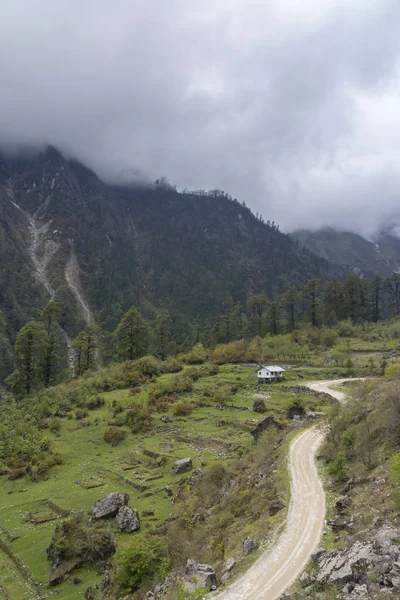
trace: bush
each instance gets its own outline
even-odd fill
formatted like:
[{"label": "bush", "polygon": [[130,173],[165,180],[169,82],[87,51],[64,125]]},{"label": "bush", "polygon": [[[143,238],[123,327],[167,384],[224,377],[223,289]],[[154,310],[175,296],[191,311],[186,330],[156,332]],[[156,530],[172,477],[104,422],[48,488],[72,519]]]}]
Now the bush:
[{"label": "bush", "polygon": [[231,363],[239,363],[245,361],[246,353],[245,344],[244,340],[238,340],[240,341],[231,342],[227,344],[221,344],[217,346],[213,352],[213,361],[219,365]]},{"label": "bush", "polygon": [[81,409],[76,409],[75,412],[75,419],[78,420],[84,419],[88,414],[87,410]]},{"label": "bush", "polygon": [[109,444],[113,446],[117,445],[126,438],[126,433],[125,431],[114,426],[111,426],[104,434],[104,441]]},{"label": "bush", "polygon": [[169,569],[169,561],[166,548],[162,540],[156,537],[148,537],[145,539],[137,537],[132,539],[128,546],[122,550],[118,552],[115,562],[116,566],[116,582],[120,585],[122,593],[129,593],[147,585],[158,579],[160,580],[166,576]]},{"label": "bush", "polygon": [[100,395],[95,395],[97,396],[92,396],[85,404],[85,408],[89,409],[90,410],[95,410],[101,408],[105,403],[104,397]]},{"label": "bush", "polygon": [[159,375],[162,371],[162,364],[156,357],[152,356],[145,356],[136,360],[134,364],[140,375],[149,378]]},{"label": "bush", "polygon": [[127,411],[125,420],[126,424],[130,427],[132,433],[138,433],[147,431],[151,428],[152,424],[152,419],[150,411],[147,407],[137,407],[128,411]]},{"label": "bush", "polygon": [[174,410],[174,415],[177,416],[186,416],[192,413],[192,408],[191,404],[185,403],[181,403],[177,405],[176,406]]},{"label": "bush", "polygon": [[168,357],[165,361],[161,363],[161,368],[163,373],[177,373],[181,371],[183,367],[182,368],[182,363],[175,357]]},{"label": "bush", "polygon": [[86,523],[86,515],[79,514],[69,519],[64,521],[56,527],[50,546],[46,550],[48,558],[54,563],[60,561],[65,561],[75,559],[79,560],[79,564],[85,563],[94,564],[99,561],[103,561],[115,553],[115,547],[113,538],[111,533],[103,522],[95,522],[89,527]]},{"label": "bush", "polygon": [[207,351],[200,342],[194,346],[192,350],[185,354],[182,358],[185,363],[190,364],[201,364],[205,362],[208,358]]},{"label": "bush", "polygon": [[61,420],[57,418],[52,418],[54,419],[50,419],[48,425],[49,430],[54,434],[59,434],[59,433],[61,429]]},{"label": "bush", "polygon": [[266,406],[263,399],[258,399],[254,402],[253,407],[253,411],[259,413],[265,413],[266,411]]},{"label": "bush", "polygon": [[325,346],[327,348],[332,348],[336,342],[337,338],[338,338],[338,334],[334,329],[324,328],[321,331],[320,336],[320,340],[321,344]]},{"label": "bush", "polygon": [[341,453],[339,453],[330,464],[328,470],[329,474],[334,477],[341,481],[346,481],[348,477],[346,460],[345,456]]}]

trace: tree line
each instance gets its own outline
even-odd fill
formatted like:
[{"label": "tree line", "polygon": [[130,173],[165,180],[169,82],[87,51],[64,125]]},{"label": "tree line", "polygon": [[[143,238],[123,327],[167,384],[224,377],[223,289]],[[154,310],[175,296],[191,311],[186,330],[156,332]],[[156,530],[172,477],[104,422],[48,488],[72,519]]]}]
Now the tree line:
[{"label": "tree line", "polygon": [[[301,290],[289,285],[285,293],[271,300],[264,294],[250,295],[245,306],[228,298],[224,312],[212,321],[202,323],[195,321],[183,347],[176,347],[170,314],[164,309],[159,310],[151,321],[147,320],[136,306],[127,310],[112,334],[102,331],[95,325],[90,325],[69,344],[59,324],[60,309],[56,301],[52,300],[45,308],[38,320],[28,322],[17,334],[14,352],[14,371],[6,380],[16,395],[28,395],[41,387],[48,387],[72,375],[76,377],[98,366],[102,355],[106,357],[106,362],[127,360],[131,361],[151,353],[164,361],[168,355],[188,350],[199,342],[208,348],[214,348],[218,344],[270,334],[274,336],[292,332],[305,326],[318,327],[326,326],[331,327],[344,320],[360,323],[369,321],[376,322],[389,316],[400,314],[400,274],[394,274],[385,280],[378,275],[371,280],[361,279],[351,272],[344,280],[334,279],[324,284],[312,277]],[[73,365],[67,363],[67,353],[72,357]]]}]

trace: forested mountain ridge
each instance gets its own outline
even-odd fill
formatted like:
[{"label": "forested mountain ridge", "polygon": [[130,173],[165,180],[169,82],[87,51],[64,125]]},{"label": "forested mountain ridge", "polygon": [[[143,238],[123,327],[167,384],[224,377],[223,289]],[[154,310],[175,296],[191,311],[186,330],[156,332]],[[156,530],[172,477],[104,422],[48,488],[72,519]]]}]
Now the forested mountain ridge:
[{"label": "forested mountain ridge", "polygon": [[300,230],[291,233],[292,238],[298,241],[301,245],[322,258],[343,266],[343,268],[352,271],[361,276],[369,277],[377,273],[384,277],[390,276],[394,272],[400,272],[400,240],[390,229],[380,232],[374,241],[369,240],[353,232],[345,231],[337,231],[331,228],[324,228],[316,231]]},{"label": "forested mountain ridge", "polygon": [[56,297],[61,310],[60,323],[69,336],[75,336],[91,318],[104,329],[113,331],[125,310],[134,304],[150,318],[160,308],[168,309],[178,341],[184,341],[195,319],[201,323],[220,314],[228,303],[245,301],[250,294],[264,293],[271,297],[283,291],[288,283],[302,285],[310,276],[323,277],[335,271],[332,265],[302,249],[286,235],[253,215],[249,209],[221,192],[180,193],[164,182],[146,187],[111,186],[103,182],[91,171],[76,161],[66,159],[53,147],[30,158],[7,159],[0,156],[0,298],[3,372],[11,369],[11,346],[16,331],[30,318],[37,317],[49,298]]}]

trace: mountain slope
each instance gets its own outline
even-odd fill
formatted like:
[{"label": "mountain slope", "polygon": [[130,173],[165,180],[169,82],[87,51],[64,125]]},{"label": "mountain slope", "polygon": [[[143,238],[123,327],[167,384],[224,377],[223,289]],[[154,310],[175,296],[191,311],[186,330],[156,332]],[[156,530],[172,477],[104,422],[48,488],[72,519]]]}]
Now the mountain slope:
[{"label": "mountain slope", "polygon": [[[8,251],[13,253],[15,266],[7,276],[8,294],[14,294],[19,311],[15,315],[10,307],[10,298],[0,298],[0,307],[9,323],[8,336],[12,340],[15,331],[51,297],[56,296],[62,307],[62,326],[72,337],[89,321],[93,320],[112,331],[125,310],[134,303],[149,317],[161,306],[169,310],[183,341],[193,319],[205,320],[219,315],[227,301],[246,301],[247,295],[264,292],[271,297],[283,290],[287,282],[301,285],[311,276],[323,277],[333,270],[332,265],[302,249],[286,235],[258,220],[249,209],[219,192],[199,194],[179,193],[171,186],[161,185],[146,188],[109,186],[81,164],[64,158],[54,149],[50,148],[38,156],[15,160],[0,159],[0,191],[1,239],[6,238]],[[25,282],[21,289],[20,277]]]},{"label": "mountain slope", "polygon": [[355,233],[336,231],[330,228],[325,228],[317,231],[301,230],[292,233],[291,237],[296,240],[302,245],[319,256],[340,265],[349,270],[353,270],[357,274],[361,276],[369,276],[378,273],[385,277],[400,270],[400,240],[388,231],[380,233],[377,237],[375,242],[370,241]]}]

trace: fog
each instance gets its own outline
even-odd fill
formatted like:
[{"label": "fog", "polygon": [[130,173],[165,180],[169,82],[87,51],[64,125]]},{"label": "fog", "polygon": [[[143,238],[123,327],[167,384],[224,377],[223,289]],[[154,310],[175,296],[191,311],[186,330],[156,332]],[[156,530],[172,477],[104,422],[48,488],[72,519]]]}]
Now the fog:
[{"label": "fog", "polygon": [[88,165],[106,180],[153,179],[164,175],[180,189],[222,188],[286,230],[332,226],[370,235],[384,224],[400,221],[400,118],[400,3],[396,0],[269,0],[201,0],[113,0],[20,0],[14,3],[0,0],[0,145],[7,149],[51,144]]}]

